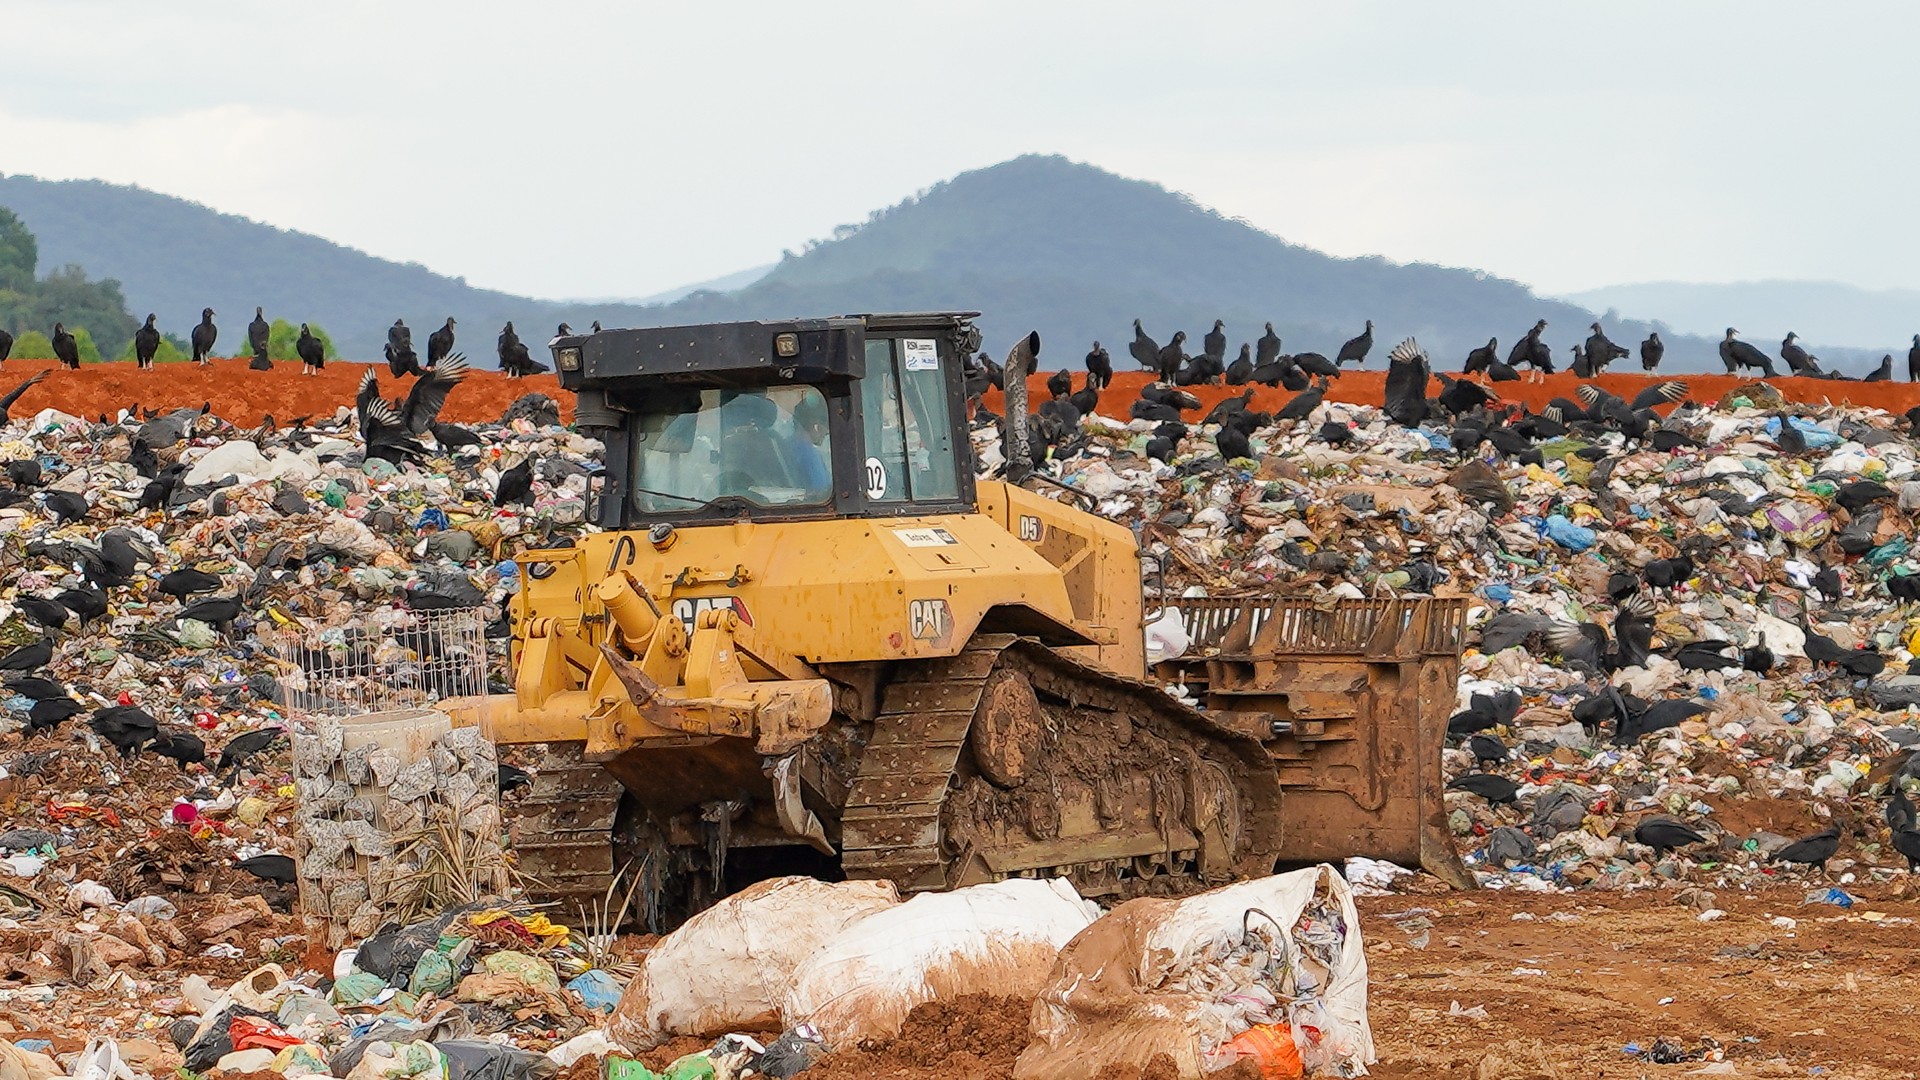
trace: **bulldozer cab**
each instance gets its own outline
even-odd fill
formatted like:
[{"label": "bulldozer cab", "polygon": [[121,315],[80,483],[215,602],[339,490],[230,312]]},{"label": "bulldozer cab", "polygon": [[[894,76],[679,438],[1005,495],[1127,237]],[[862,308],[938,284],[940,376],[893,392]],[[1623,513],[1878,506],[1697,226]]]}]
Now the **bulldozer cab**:
[{"label": "bulldozer cab", "polygon": [[577,422],[605,439],[607,475],[595,522],[609,530],[746,520],[777,522],[827,518],[920,516],[973,511],[976,495],[965,413],[962,362],[979,343],[970,313],[933,313],[617,330],[558,338],[551,344],[562,386],[578,394]]}]

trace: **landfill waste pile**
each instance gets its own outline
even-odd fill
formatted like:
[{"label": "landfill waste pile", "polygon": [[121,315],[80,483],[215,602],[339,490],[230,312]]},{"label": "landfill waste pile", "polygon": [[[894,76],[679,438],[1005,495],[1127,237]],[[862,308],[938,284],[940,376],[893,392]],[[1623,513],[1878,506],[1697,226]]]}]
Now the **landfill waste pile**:
[{"label": "landfill waste pile", "polygon": [[[1614,384],[1633,401],[1589,383],[1537,410],[1499,397],[1505,386],[1428,376],[1422,356],[1410,413],[1394,410],[1397,358],[1380,406],[1329,401],[1315,387],[1296,395],[1209,395],[1214,405],[1151,385],[1132,403],[1116,388],[1068,431],[1036,420],[1032,442],[1039,470],[1093,498],[1099,514],[1132,523],[1174,595],[1471,596],[1469,641],[1445,759],[1451,831],[1481,883],[1492,888],[1629,887],[1664,881],[1725,885],[1804,877],[1810,890],[1903,877],[1920,840],[1905,786],[1919,770],[1914,706],[1920,703],[1920,556],[1910,515],[1920,508],[1920,453],[1912,415],[1790,400],[1768,382],[1735,384],[1715,401],[1693,400],[1686,382]],[[986,468],[1005,463],[992,413],[973,435]],[[1370,868],[1370,884],[1391,886],[1393,869]]]}]

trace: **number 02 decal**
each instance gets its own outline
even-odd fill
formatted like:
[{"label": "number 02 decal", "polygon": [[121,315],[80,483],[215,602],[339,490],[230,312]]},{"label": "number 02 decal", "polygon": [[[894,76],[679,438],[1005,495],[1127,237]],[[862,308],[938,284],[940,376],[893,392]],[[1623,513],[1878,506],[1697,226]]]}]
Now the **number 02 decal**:
[{"label": "number 02 decal", "polygon": [[885,497],[887,490],[887,479],[885,467],[878,457],[868,457],[864,463],[865,481],[865,494],[868,499],[879,499]]}]

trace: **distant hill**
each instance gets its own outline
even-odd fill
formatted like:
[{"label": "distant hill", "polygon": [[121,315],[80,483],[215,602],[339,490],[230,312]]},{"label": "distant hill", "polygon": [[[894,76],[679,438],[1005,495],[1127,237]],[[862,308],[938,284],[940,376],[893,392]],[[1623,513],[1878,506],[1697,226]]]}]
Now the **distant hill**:
[{"label": "distant hill", "polygon": [[1141,317],[1150,335],[1164,343],[1175,329],[1187,329],[1191,352],[1214,318],[1225,319],[1232,349],[1261,335],[1263,322],[1273,320],[1289,351],[1333,351],[1375,319],[1376,366],[1399,337],[1416,336],[1444,363],[1454,363],[1492,334],[1508,342],[1540,317],[1582,338],[1591,316],[1573,305],[1537,298],[1525,286],[1470,270],[1396,264],[1381,258],[1339,259],[1285,241],[1159,187],[1056,157],[1028,156],[955,177],[787,258],[754,285],[729,294],[696,294],[668,306],[664,314],[676,320],[766,316],[795,311],[978,308],[991,350],[1030,327],[1041,330],[1046,366],[1074,365],[1097,338],[1125,363],[1132,318]]},{"label": "distant hill", "polygon": [[[896,310],[979,309],[988,347],[998,356],[1017,333],[1041,330],[1044,367],[1077,366],[1092,340],[1100,339],[1125,368],[1134,317],[1161,343],[1185,328],[1193,352],[1214,318],[1224,318],[1232,352],[1272,321],[1290,351],[1332,352],[1374,319],[1374,368],[1401,337],[1416,336],[1443,369],[1456,368],[1470,349],[1498,336],[1503,351],[1538,318],[1547,319],[1558,365],[1595,318],[1583,305],[1537,296],[1522,284],[1475,270],[1332,256],[1286,241],[1160,187],[1055,156],[1027,156],[955,177],[785,257],[773,267],[715,280],[661,304],[557,302],[473,288],[464,281],[137,188],[87,181],[51,182],[23,176],[0,177],[0,205],[14,208],[39,238],[42,267],[79,262],[92,278],[118,278],[135,315],[158,312],[164,329],[183,336],[205,305],[220,311],[221,352],[234,351],[256,304],[275,317],[322,323],[347,358],[375,359],[393,318],[404,315],[419,341],[449,313],[459,320],[460,347],[489,367],[500,323],[512,318],[528,343],[541,342],[557,322],[629,326]],[[1716,337],[1669,336],[1668,371],[1717,370]],[[1608,316],[1609,336],[1631,349],[1651,324]],[[1802,327],[1814,351],[1849,365],[1867,354],[1819,348],[1825,339]],[[1765,348],[1779,335],[1749,334]]]},{"label": "distant hill", "polygon": [[322,323],[344,355],[360,360],[377,356],[393,319],[405,316],[419,342],[449,314],[458,318],[462,347],[491,367],[494,337],[507,317],[525,320],[528,341],[544,341],[557,306],[473,287],[417,265],[386,261],[312,235],[280,229],[169,196],[99,181],[47,181],[25,176],[0,176],[0,205],[14,209],[38,239],[43,269],[77,262],[94,278],[118,278],[133,313],[156,312],[162,328],[184,338],[204,307],[214,307],[220,329],[219,353],[243,352],[244,330],[258,304],[272,317]]},{"label": "distant hill", "polygon": [[1596,310],[1614,308],[1664,322],[1684,332],[1718,337],[1730,325],[1760,344],[1777,343],[1788,331],[1797,331],[1805,341],[1865,350],[1894,351],[1901,362],[1914,334],[1920,331],[1920,290],[1870,290],[1835,282],[1771,280],[1767,281],[1715,284],[1660,282],[1611,286],[1570,295],[1568,301]]}]

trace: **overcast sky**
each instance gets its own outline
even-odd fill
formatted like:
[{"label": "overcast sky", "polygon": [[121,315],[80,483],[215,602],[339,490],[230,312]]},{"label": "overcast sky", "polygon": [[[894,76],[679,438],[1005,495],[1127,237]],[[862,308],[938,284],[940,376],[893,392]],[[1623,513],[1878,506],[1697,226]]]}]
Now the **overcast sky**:
[{"label": "overcast sky", "polygon": [[883,3],[341,2],[298,4],[6,0],[7,62],[0,66],[0,172],[133,183],[513,292],[546,297],[639,296],[757,265],[951,175],[1027,152],[1054,152],[1167,186],[1291,240],[1332,252],[1482,268],[1556,293],[1630,281],[1824,278],[1873,287],[1920,286],[1915,42],[1920,4],[1847,2],[1367,3]]}]

